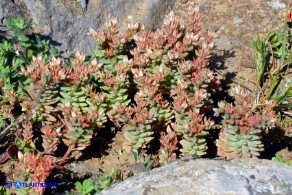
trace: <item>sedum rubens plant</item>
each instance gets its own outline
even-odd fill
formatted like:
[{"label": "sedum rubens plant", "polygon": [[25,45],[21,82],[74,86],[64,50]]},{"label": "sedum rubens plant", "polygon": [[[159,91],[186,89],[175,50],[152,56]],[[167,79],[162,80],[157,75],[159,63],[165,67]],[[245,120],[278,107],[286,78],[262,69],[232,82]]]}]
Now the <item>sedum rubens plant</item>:
[{"label": "sedum rubens plant", "polygon": [[[115,68],[113,72],[107,71],[100,71],[99,74],[100,81],[104,83],[104,85],[100,87],[102,90],[106,92],[105,94],[104,92],[107,114],[107,115],[111,121],[115,123],[118,128],[121,124],[125,124],[128,120],[123,113],[125,113],[125,110],[131,100],[128,98],[129,78],[129,77],[127,64],[123,63],[124,64],[116,64],[114,68]],[[127,57],[125,55],[124,61],[127,61]]]},{"label": "sedum rubens plant", "polygon": [[52,154],[57,150],[57,146],[58,146],[60,142],[59,138],[62,134],[61,133],[61,127],[57,127],[56,129],[51,127],[51,126],[48,125],[41,128],[41,132],[43,133],[42,137],[43,139],[43,143],[42,145],[44,149],[44,153],[47,154],[51,155]]},{"label": "sedum rubens plant", "polygon": [[[204,136],[205,136],[209,133],[205,130],[212,128],[213,122],[205,116],[204,112],[208,112],[208,107],[211,103],[211,95],[206,89],[219,89],[219,85],[217,84],[215,75],[212,71],[204,67],[207,63],[206,59],[202,56],[197,59],[192,60],[194,61],[183,62],[179,64],[179,75],[176,87],[171,90],[171,96],[173,99],[173,108],[175,115],[175,121],[172,126],[177,133],[183,137],[180,143],[183,147],[180,151],[184,154],[190,154],[200,156],[206,154],[207,146]],[[203,55],[204,52],[197,52]]]},{"label": "sedum rubens plant", "polygon": [[54,58],[48,63],[44,63],[41,56],[37,57],[39,58],[33,57],[33,61],[31,65],[26,67],[22,67],[20,74],[26,77],[29,82],[28,90],[27,94],[23,94],[20,98],[20,105],[22,109],[26,116],[22,123],[22,128],[19,128],[15,135],[16,135],[16,144],[19,150],[27,152],[32,152],[35,150],[35,146],[33,138],[35,129],[33,129],[33,122],[38,121],[42,119],[43,124],[50,124],[57,121],[56,115],[58,111],[56,107],[58,100],[59,102],[58,91],[58,86],[59,82],[63,79],[63,72],[66,70],[59,66],[60,60]]},{"label": "sedum rubens plant", "polygon": [[[64,73],[67,71],[61,65],[61,60],[53,58],[49,63],[44,63],[42,57],[40,56],[38,57],[33,57],[32,65],[25,67],[27,68],[22,68],[21,74],[27,77],[27,83],[30,83],[28,87],[28,92],[20,98],[20,103],[23,112],[32,112],[32,118],[36,121],[41,120],[46,123],[50,124],[57,121],[56,114],[58,110],[56,106],[60,99],[58,96],[59,84],[64,78]],[[33,105],[34,109],[30,110]]]},{"label": "sedum rubens plant", "polygon": [[155,119],[156,109],[152,107],[152,109],[149,105],[149,103],[147,100],[143,100],[140,96],[135,96],[135,102],[138,104],[127,109],[126,114],[126,115],[129,119],[128,123],[127,124],[123,126],[123,130],[125,130],[125,137],[128,141],[131,146],[137,149],[140,148],[145,148],[147,143],[149,143],[153,138],[153,122]]},{"label": "sedum rubens plant", "polygon": [[84,149],[89,145],[94,132],[98,128],[102,128],[107,119],[105,115],[106,104],[104,102],[104,98],[102,94],[94,92],[93,84],[91,84],[97,77],[96,73],[100,69],[101,65],[96,63],[96,60],[92,60],[92,64],[86,65],[84,64],[85,56],[78,52],[77,52],[76,57],[71,60],[72,67],[68,69],[68,74],[63,86],[60,89],[60,93],[62,97],[59,105],[63,112],[64,119],[61,119],[65,127],[64,137],[63,142],[69,147],[66,153],[59,163],[61,164],[65,161],[69,154],[73,151],[76,158],[80,155],[78,152]]},{"label": "sedum rubens plant", "polygon": [[98,114],[95,112],[89,115],[79,114],[74,111],[75,110],[70,107],[70,105],[67,101],[63,110],[64,117],[65,116],[64,120],[62,120],[66,128],[64,133],[63,136],[64,136],[63,140],[64,144],[68,146],[69,147],[66,153],[60,161],[59,164],[62,164],[66,159],[71,152],[74,152],[73,155],[78,158],[80,154],[77,152],[83,150],[88,146],[90,145],[90,141],[94,133],[95,125],[94,121],[97,117],[98,119]]},{"label": "sedum rubens plant", "polygon": [[[86,65],[83,63],[85,58],[81,53],[77,52],[76,57],[71,60],[72,67],[66,69],[64,65],[64,60],[54,58],[47,64],[42,61],[42,57],[34,58],[32,65],[22,69],[22,73],[30,79],[30,89],[27,96],[24,97],[21,103],[23,112],[33,112],[32,117],[33,121],[38,121],[42,120],[43,127],[41,130],[43,134],[43,147],[46,154],[51,154],[55,151],[58,144],[60,135],[64,136],[63,141],[69,148],[60,162],[63,163],[73,150],[77,156],[77,151],[81,151],[88,146],[96,128],[101,128],[106,121],[105,111],[106,107],[102,94],[95,93],[90,81],[95,79],[96,75],[94,75],[102,65],[98,64],[93,59],[92,64]],[[36,105],[34,110],[28,110],[32,105]],[[57,128],[56,132],[47,128]],[[62,133],[60,127],[64,127],[65,130]],[[62,112],[64,119],[59,116]],[[57,122],[57,125],[53,125],[52,122]]]},{"label": "sedum rubens plant", "polygon": [[[36,154],[24,153],[18,152],[18,161],[15,166],[16,168],[14,176],[13,176],[15,181],[20,181],[29,183],[32,182],[45,182],[48,177],[50,174],[51,170],[55,167],[54,164],[55,160],[52,157],[48,156],[41,156],[40,154]],[[44,187],[38,186],[37,187],[29,188],[24,187],[17,189],[16,193],[19,194],[43,194],[45,189]]]},{"label": "sedum rubens plant", "polygon": [[132,19],[130,16],[127,21],[127,30],[120,32],[117,25],[117,19],[112,19],[106,23],[106,30],[95,31],[92,29],[90,29],[89,34],[95,39],[97,46],[97,51],[93,51],[93,56],[100,62],[104,64],[104,68],[99,73],[100,80],[99,81],[101,86],[100,87],[104,93],[107,105],[106,112],[107,110],[107,115],[111,121],[115,123],[117,127],[119,127],[127,122],[127,119],[124,115],[125,109],[128,105],[130,101],[128,94],[131,94],[130,90],[129,73],[128,58],[127,54],[134,46],[132,40],[133,35],[139,31],[144,27],[138,23],[133,23]]},{"label": "sedum rubens plant", "polygon": [[219,113],[223,114],[222,129],[219,135],[219,139],[216,141],[216,145],[218,148],[218,155],[224,157],[228,159],[243,158],[257,158],[264,149],[262,138],[269,133],[274,130],[277,125],[277,116],[272,109],[274,102],[272,101],[267,101],[266,104],[271,106],[257,107],[253,101],[252,94],[248,91],[243,89],[237,86],[232,89],[235,100],[234,104],[221,102],[219,104],[219,109],[215,109],[217,116]]},{"label": "sedum rubens plant", "polygon": [[176,131],[171,130],[170,125],[169,125],[166,130],[166,134],[165,132],[161,132],[160,141],[159,157],[159,161],[160,165],[164,165],[176,159],[177,157],[175,153],[175,151],[179,148],[177,147],[178,143],[178,140]]},{"label": "sedum rubens plant", "polygon": [[[125,136],[128,140],[135,148],[139,148],[141,144],[135,145],[141,136],[147,135],[147,141],[144,142],[142,147],[145,148],[147,143],[151,140],[156,128],[164,131],[167,125],[173,117],[173,110],[169,102],[172,99],[181,98],[181,94],[171,94],[171,89],[176,87],[180,83],[179,79],[184,80],[190,85],[195,82],[193,85],[188,87],[187,95],[194,96],[194,90],[202,90],[208,95],[202,97],[210,97],[206,90],[208,87],[215,88],[218,86],[214,75],[207,67],[207,62],[206,58],[210,49],[213,45],[212,38],[217,36],[212,31],[203,36],[201,32],[201,18],[198,7],[188,8],[188,18],[182,18],[171,13],[167,15],[162,27],[154,32],[143,29],[134,36],[134,40],[137,45],[136,48],[130,51],[133,57],[130,62],[134,82],[137,84],[138,91],[136,96],[148,101],[147,111],[154,110],[156,113],[151,125],[148,120],[143,126],[147,127],[148,131],[143,131],[125,126],[126,131]],[[194,110],[196,107],[202,107],[202,113],[204,105],[192,105]],[[190,152],[190,148],[184,151],[186,153]],[[207,103],[212,101],[204,100],[203,102]],[[182,114],[187,110],[180,110]],[[175,130],[179,132],[177,124]],[[188,65],[185,66],[181,65],[184,63]],[[140,125],[135,124],[137,128]],[[146,137],[142,137],[145,141]],[[204,93],[201,91],[198,94]],[[136,102],[137,106],[140,103]],[[193,62],[190,62],[193,58]]]},{"label": "sedum rubens plant", "polygon": [[156,129],[164,128],[165,124],[169,123],[172,117],[172,113],[169,107],[169,103],[163,99],[162,95],[158,91],[160,85],[160,81],[164,78],[164,73],[160,72],[147,76],[143,75],[142,69],[135,72],[133,68],[134,77],[134,81],[138,84],[138,91],[135,97],[135,101],[138,106],[133,106],[128,108],[128,112],[133,113],[130,117],[129,123],[122,128],[125,130],[125,136],[131,145],[136,149],[145,148],[148,143],[154,138],[153,135]]},{"label": "sedum rubens plant", "polygon": [[98,113],[99,117],[95,120],[97,126],[101,127],[106,120],[105,115],[105,105],[101,103],[104,99],[101,94],[94,92],[94,88],[92,83],[97,79],[97,71],[101,68],[101,64],[97,64],[96,60],[92,60],[90,64],[85,65],[84,61],[85,59],[85,55],[83,55],[79,52],[77,52],[76,57],[71,60],[72,67],[68,68],[66,74],[66,79],[63,83],[63,85],[60,89],[60,93],[61,97],[59,105],[60,109],[68,102],[72,108],[77,114],[86,115],[94,112]]},{"label": "sedum rubens plant", "polygon": [[[128,23],[128,28],[124,31],[119,33],[116,19],[112,20],[106,24],[108,30],[100,31],[95,31],[91,30],[89,34],[93,35],[97,42],[97,47],[102,53],[106,60],[101,60],[104,64],[104,72],[101,72],[101,80],[105,85],[102,89],[107,92],[108,96],[107,95],[108,109],[107,116],[114,122],[119,125],[127,122],[128,124],[124,126],[124,129],[128,129],[125,135],[131,144],[136,148],[145,148],[146,144],[152,139],[151,135],[154,133],[151,129],[153,119],[150,119],[156,111],[154,107],[154,103],[152,99],[154,96],[146,97],[137,97],[143,95],[141,91],[145,89],[147,94],[148,90],[154,89],[153,95],[156,93],[156,87],[151,85],[159,85],[159,79],[152,75],[147,76],[147,80],[145,76],[138,76],[142,78],[137,80],[137,76],[135,73],[136,69],[131,72],[129,71],[132,63],[132,59],[129,60],[125,54],[130,53],[130,50],[133,49],[133,38],[135,34],[144,29],[144,27],[138,23],[134,24],[130,16],[127,25]],[[127,107],[130,101],[128,95],[128,94],[132,96],[133,90],[132,85],[138,85],[138,88],[144,88],[136,94],[134,100],[141,101],[144,99],[149,103],[148,107],[145,109],[138,106]],[[134,83],[129,83],[129,72],[134,75]],[[136,121],[145,122],[145,124],[138,124]],[[136,113],[137,117],[133,112],[133,110],[140,113]],[[157,80],[153,84],[153,77]],[[160,96],[157,96],[157,101],[159,101]],[[137,127],[142,129],[137,131]],[[161,110],[161,113],[166,112]]]}]

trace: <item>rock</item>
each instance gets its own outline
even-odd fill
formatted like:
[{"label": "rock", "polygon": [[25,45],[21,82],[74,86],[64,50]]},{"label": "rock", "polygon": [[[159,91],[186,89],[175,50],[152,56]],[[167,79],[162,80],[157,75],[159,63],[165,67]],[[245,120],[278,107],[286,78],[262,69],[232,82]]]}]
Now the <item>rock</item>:
[{"label": "rock", "polygon": [[227,51],[232,49],[233,47],[232,43],[231,42],[228,37],[224,36],[220,36],[217,40],[216,39],[214,45],[216,50],[223,50]]},{"label": "rock", "polygon": [[86,163],[81,163],[75,164],[77,163],[72,163],[68,169],[73,172],[78,174],[80,177],[80,175],[83,176],[89,174],[95,176],[99,174],[101,173],[99,172],[101,172],[99,168],[95,166],[90,166],[90,164],[89,164],[85,162]]},{"label": "rock", "polygon": [[243,23],[242,19],[237,17],[234,17],[233,22],[235,25],[239,25]]},{"label": "rock", "polygon": [[194,195],[198,194],[203,195],[227,194],[231,195],[268,194],[278,194],[284,195],[292,194],[292,167],[272,161],[267,160],[251,159],[229,161],[205,159],[197,159],[186,162],[182,161],[175,161],[163,167],[158,168],[148,172],[144,172],[137,176],[129,178],[123,182],[115,185],[101,192],[104,195],[110,195],[114,194],[125,195],[140,195],[144,194],[151,195],[162,195],[166,194],[185,195]]},{"label": "rock", "polygon": [[[80,4],[81,3],[74,0],[21,0],[17,5],[8,0],[0,1],[0,16],[3,17],[18,16],[25,16],[27,20],[32,19],[36,29],[42,31],[45,36],[47,36],[55,42],[55,46],[61,51],[76,51],[77,49],[89,55],[94,47],[95,49],[95,44],[91,37],[87,37],[88,28],[99,29],[103,28],[105,21],[117,16],[119,24],[121,26],[128,15],[132,15],[135,20],[143,23],[147,28],[157,28],[160,24],[165,14],[174,7],[175,0],[146,0],[142,1],[132,0],[89,0],[87,11],[84,15],[83,9]],[[15,11],[15,14],[9,14],[9,10],[20,10],[19,12]]]},{"label": "rock", "polygon": [[0,19],[7,17],[21,17],[19,16],[23,17],[23,16],[19,7],[11,1],[5,0],[6,1],[1,0],[0,3]]},{"label": "rock", "polygon": [[283,3],[282,3],[278,0],[272,0],[272,1],[268,3],[271,8],[276,10],[281,9],[285,9],[286,7],[287,6]]}]

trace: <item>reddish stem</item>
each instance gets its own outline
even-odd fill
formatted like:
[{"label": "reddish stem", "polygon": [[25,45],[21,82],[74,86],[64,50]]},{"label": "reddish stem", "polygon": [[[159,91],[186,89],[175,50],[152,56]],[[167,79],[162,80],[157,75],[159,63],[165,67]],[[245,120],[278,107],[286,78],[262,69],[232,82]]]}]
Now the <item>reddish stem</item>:
[{"label": "reddish stem", "polygon": [[61,165],[63,164],[72,151],[74,147],[72,146],[70,146],[64,155],[61,159],[58,164]]},{"label": "reddish stem", "polygon": [[0,164],[4,163],[5,162],[10,158],[8,153],[6,152],[4,153],[0,156]]}]

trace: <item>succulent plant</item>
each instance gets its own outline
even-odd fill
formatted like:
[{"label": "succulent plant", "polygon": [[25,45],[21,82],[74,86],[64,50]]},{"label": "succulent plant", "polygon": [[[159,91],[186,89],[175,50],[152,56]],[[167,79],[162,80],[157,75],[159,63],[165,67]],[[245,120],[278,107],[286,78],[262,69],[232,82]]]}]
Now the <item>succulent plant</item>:
[{"label": "succulent plant", "polygon": [[[14,177],[15,182],[16,181],[29,182],[45,182],[51,171],[54,167],[54,159],[51,157],[45,156],[41,156],[38,154],[34,154],[26,153],[22,154],[21,152],[18,152],[18,158],[19,160],[16,165],[16,169]],[[45,188],[44,188],[40,186],[39,186],[32,188],[23,190],[21,187],[17,194],[33,194],[31,193],[43,194]],[[25,191],[29,190],[29,193],[25,192]]]},{"label": "succulent plant", "polygon": [[219,138],[216,143],[216,145],[218,148],[218,155],[221,156],[228,158],[226,159],[248,158],[252,158],[260,156],[260,153],[264,150],[264,146],[261,141],[262,137],[261,135],[261,131],[252,131],[246,132],[242,131],[237,127],[239,126],[229,124],[227,127],[224,127],[224,130],[220,132],[219,137]]},{"label": "succulent plant", "polygon": [[42,137],[43,139],[43,143],[42,145],[46,154],[52,154],[57,150],[57,146],[58,146],[60,141],[59,140],[59,136],[61,136],[60,130],[61,132],[61,127],[56,127],[58,128],[54,129],[50,126],[45,126],[41,128],[41,132],[43,133]]},{"label": "succulent plant", "polygon": [[84,149],[88,146],[90,145],[90,141],[94,132],[93,124],[92,122],[97,116],[96,112],[86,116],[81,114],[76,113],[70,106],[70,102],[66,102],[64,105],[64,111],[63,111],[65,118],[62,123],[65,125],[65,131],[63,135],[64,137],[63,141],[71,150],[75,150],[80,151]]},{"label": "succulent plant", "polygon": [[178,148],[177,146],[178,142],[177,134],[176,132],[171,130],[170,126],[169,124],[166,130],[166,133],[162,132],[161,131],[160,143],[161,145],[159,151],[159,161],[160,165],[164,165],[168,163],[173,160],[175,160],[177,156],[175,152]]},{"label": "succulent plant", "polygon": [[27,77],[27,81],[29,82],[27,93],[20,97],[20,104],[22,107],[22,111],[27,112],[27,113],[32,112],[32,117],[36,120],[42,120],[49,124],[57,121],[56,114],[59,110],[57,106],[56,106],[59,101],[58,91],[59,89],[59,83],[64,77],[65,70],[62,66],[62,60],[53,58],[48,64],[44,63],[41,56],[37,58],[33,57],[33,61],[31,66],[27,66],[26,68],[22,68],[21,74]]},{"label": "succulent plant", "polygon": [[175,121],[172,125],[172,127],[182,139],[179,143],[182,145],[182,149],[180,151],[184,154],[182,155],[189,154],[199,156],[206,154],[207,146],[206,142],[205,137],[208,133],[208,129],[212,127],[213,123],[210,119],[206,118],[206,114],[208,106],[212,103],[210,98],[211,94],[207,90],[208,87],[210,89],[215,88],[212,84],[216,84],[216,78],[213,72],[204,67],[206,63],[202,55],[199,62],[199,60],[188,61],[180,63],[178,69],[180,74],[175,87],[171,91],[171,96],[173,99],[173,104],[172,108],[174,112],[175,116]]},{"label": "succulent plant", "polygon": [[223,122],[222,129],[219,135],[219,139],[216,141],[216,145],[218,148],[218,155],[225,157],[229,159],[242,158],[251,158],[258,157],[263,150],[264,146],[262,142],[262,136],[270,132],[276,125],[277,117],[274,111],[268,106],[270,102],[267,102],[267,107],[261,108],[257,108],[255,107],[252,95],[250,92],[238,86],[232,88],[232,94],[235,98],[234,104],[227,104],[223,102],[219,102],[219,108],[214,110],[217,116],[221,112],[223,115]]},{"label": "succulent plant", "polygon": [[[147,143],[149,143],[153,138],[154,131],[153,130],[153,121],[155,121],[155,119],[156,109],[154,108],[149,109],[148,102],[145,100],[141,100],[143,99],[136,95],[135,99],[137,103],[137,106],[132,106],[127,113],[129,120],[128,124],[127,124],[123,126],[123,130],[125,131],[125,137],[128,141],[130,145],[136,149],[143,148],[145,148]],[[134,112],[134,116],[132,118],[132,116]]]},{"label": "succulent plant", "polygon": [[193,111],[188,111],[188,117],[185,117],[183,121],[185,121],[183,125],[176,123],[172,124],[173,129],[182,134],[182,139],[179,143],[182,145],[182,149],[180,151],[184,154],[190,154],[198,156],[202,156],[202,155],[206,154],[207,146],[206,140],[205,140],[204,136],[205,136],[209,133],[205,130],[212,128],[213,122],[209,119],[207,119],[204,115],[200,113],[199,109],[197,109]]},{"label": "succulent plant", "polygon": [[133,40],[133,35],[140,31],[144,27],[138,23],[133,23],[133,18],[128,17],[127,22],[128,27],[125,31],[120,32],[117,25],[117,19],[112,19],[106,23],[106,30],[95,31],[92,29],[90,29],[89,34],[96,40],[97,46],[98,51],[94,51],[93,56],[99,61],[97,62],[103,63],[103,71],[99,72],[100,81],[101,86],[99,86],[106,95],[106,99],[107,105],[106,113],[110,120],[115,123],[118,128],[129,120],[125,116],[125,110],[131,100],[129,96],[133,96],[133,91],[131,88],[130,78],[129,71],[130,73],[130,68],[129,64],[131,60],[127,59],[129,58],[130,50],[134,48]]},{"label": "succulent plant", "polygon": [[100,80],[104,85],[100,87],[103,91],[105,96],[107,106],[106,107],[107,115],[111,121],[119,126],[126,123],[128,119],[124,116],[125,109],[131,101],[129,98],[129,72],[128,74],[129,68],[127,65],[127,56],[124,56],[124,60],[118,60],[117,63],[105,65],[105,70],[99,73]]},{"label": "succulent plant", "polygon": [[28,89],[28,94],[22,96],[20,105],[22,106],[22,111],[25,112],[29,112],[32,106],[33,106],[33,102],[36,101],[37,102],[33,111],[33,113],[31,117],[35,120],[42,120],[49,124],[53,123],[57,121],[56,116],[56,114],[59,110],[56,106],[59,101],[58,90],[59,87],[58,84],[47,86],[43,88],[40,87],[32,83],[29,90]]},{"label": "succulent plant", "polygon": [[82,114],[87,113],[88,109],[89,106],[87,102],[89,98],[89,95],[88,90],[83,87],[79,85],[75,85],[71,86],[64,86],[60,88],[60,94],[62,98],[61,98],[60,102],[62,102],[58,105],[62,105],[63,103],[68,102],[72,105],[72,107],[76,112],[78,114]]}]

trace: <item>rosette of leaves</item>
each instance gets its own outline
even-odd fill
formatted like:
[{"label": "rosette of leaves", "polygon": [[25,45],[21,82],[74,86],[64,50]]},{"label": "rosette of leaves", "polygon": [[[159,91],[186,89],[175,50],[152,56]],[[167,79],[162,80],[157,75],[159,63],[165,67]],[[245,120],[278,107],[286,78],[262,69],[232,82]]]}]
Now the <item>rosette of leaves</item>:
[{"label": "rosette of leaves", "polygon": [[98,116],[94,122],[98,127],[102,127],[106,121],[105,112],[106,106],[105,97],[101,94],[94,92],[93,86],[92,82],[96,80],[97,73],[102,64],[97,64],[96,60],[92,60],[91,64],[85,64],[84,59],[85,61],[85,56],[78,52],[77,51],[75,58],[71,59],[72,67],[68,69],[67,78],[63,81],[64,85],[60,89],[60,93],[61,97],[59,107],[61,108],[64,103],[68,102],[76,114],[83,115],[87,115],[91,113],[98,113]]},{"label": "rosette of leaves", "polygon": [[138,23],[133,23],[133,19],[129,16],[126,23],[128,28],[121,32],[119,30],[117,23],[117,19],[113,19],[107,22],[105,30],[94,31],[93,29],[90,29],[89,34],[96,40],[97,46],[98,51],[94,51],[92,56],[97,59],[98,63],[103,63],[103,71],[100,72],[100,78],[99,82],[103,86],[98,86],[105,92],[108,106],[107,107],[107,115],[111,121],[115,123],[119,128],[121,124],[125,124],[128,119],[124,117],[125,107],[127,107],[130,101],[129,94],[132,98],[134,96],[133,91],[134,91],[132,83],[129,82],[129,63],[128,56],[130,56],[130,50],[134,48],[135,46],[132,40],[133,35],[140,31],[143,27]]},{"label": "rosette of leaves", "polygon": [[179,142],[182,146],[181,152],[184,154],[190,154],[198,156],[202,156],[206,153],[207,147],[205,136],[209,133],[207,130],[211,128],[213,124],[213,122],[205,117],[205,115],[201,112],[204,110],[207,94],[204,90],[197,90],[194,94],[190,93],[190,95],[185,91],[187,86],[186,83],[179,80],[178,82],[178,86],[172,90],[171,94],[174,100],[172,110],[173,108],[175,118],[175,122],[171,124],[172,128],[176,131],[178,136],[181,136],[181,141]]},{"label": "rosette of leaves", "polygon": [[79,151],[83,150],[88,146],[90,145],[90,141],[92,137],[94,128],[92,126],[92,121],[96,115],[86,116],[78,114],[76,114],[72,109],[71,111],[70,107],[63,108],[68,110],[64,111],[68,114],[64,116],[66,117],[63,122],[66,126],[66,129],[63,135],[64,137],[63,141],[71,150],[75,150]]},{"label": "rosette of leaves", "polygon": [[136,69],[132,68],[132,72],[134,77],[133,79],[134,81],[137,85],[137,90],[138,90],[136,95],[148,102],[149,108],[154,108],[157,110],[155,116],[155,125],[159,128],[161,124],[162,125],[164,129],[173,117],[173,113],[171,109],[170,105],[168,101],[163,95],[161,92],[162,86],[163,85],[161,81],[162,81],[165,76],[165,73],[163,69],[161,69],[153,74],[145,69]]},{"label": "rosette of leaves", "polygon": [[200,156],[206,154],[207,146],[205,137],[208,133],[208,129],[212,128],[213,122],[206,118],[204,113],[207,113],[207,109],[212,102],[211,95],[209,91],[217,88],[217,82],[214,73],[206,67],[206,57],[203,49],[198,50],[198,59],[194,59],[193,61],[187,61],[179,63],[178,67],[179,75],[175,87],[172,89],[170,94],[173,99],[173,104],[172,108],[175,116],[175,122],[171,124],[173,128],[181,138],[180,144],[182,145],[182,149],[180,151],[184,154],[190,154]]},{"label": "rosette of leaves", "polygon": [[155,121],[155,117],[157,110],[153,107],[151,108],[146,100],[144,100],[138,96],[135,96],[135,100],[137,104],[136,106],[132,106],[126,114],[129,119],[128,123],[121,128],[125,131],[124,135],[125,137],[128,141],[131,146],[136,149],[142,148],[146,148],[146,144],[150,142],[153,138],[154,131],[153,128],[153,121]]},{"label": "rosette of leaves", "polygon": [[106,96],[104,93],[97,93],[91,92],[90,95],[90,99],[87,99],[86,101],[89,106],[89,107],[84,108],[87,110],[87,113],[96,112],[98,115],[99,116],[95,119],[94,120],[95,125],[99,128],[104,127],[104,123],[107,122],[106,111],[107,107]]},{"label": "rosette of leaves", "polygon": [[[129,114],[128,119],[129,117],[129,122],[123,128],[125,131],[125,136],[129,143],[136,149],[142,148],[146,148],[146,145],[154,138],[153,136],[154,132],[162,129],[166,127],[173,117],[173,114],[167,101],[163,100],[162,96],[160,94],[156,94],[152,100],[151,96],[146,96],[142,95],[144,90],[149,90],[151,94],[151,89],[144,85],[145,89],[141,89],[135,96],[135,102],[137,106],[133,106],[128,108],[126,114]],[[131,116],[132,112],[134,114]]]},{"label": "rosette of leaves", "polygon": [[100,80],[98,81],[104,83],[100,87],[103,91],[105,95],[107,105],[106,109],[107,111],[107,115],[111,121],[118,125],[123,124],[127,122],[127,118],[126,118],[124,113],[126,108],[130,102],[129,95],[128,96],[130,83],[129,80],[129,76],[128,72],[129,68],[126,63],[128,60],[126,56],[125,56],[121,64],[115,64],[113,68],[109,65],[104,67],[104,71],[100,72],[99,73]]},{"label": "rosette of leaves", "polygon": [[[161,69],[163,69],[165,76],[162,81],[160,92],[164,95],[170,96],[170,91],[176,84],[180,74],[179,66],[180,62],[192,60],[194,58],[195,64],[201,68],[205,67],[207,64],[206,58],[210,50],[213,46],[213,38],[217,36],[216,33],[209,31],[205,34],[200,32],[202,29],[202,18],[199,12],[199,7],[196,5],[185,10],[186,16],[180,16],[176,15],[172,12],[165,17],[162,27],[154,32],[150,30],[143,30],[135,35],[134,38],[137,48],[131,51],[133,58],[131,64],[133,68],[143,68],[152,73],[157,72]],[[193,65],[189,67],[193,68]]]},{"label": "rosette of leaves", "polygon": [[225,157],[229,159],[242,158],[251,158],[258,157],[260,153],[264,148],[262,141],[262,137],[270,132],[276,125],[277,119],[275,114],[273,110],[263,109],[255,109],[254,103],[252,99],[252,95],[247,91],[238,87],[234,87],[232,92],[235,99],[234,105],[232,104],[227,104],[223,102],[219,102],[219,108],[215,110],[217,116],[219,113],[223,113],[222,129],[219,134],[219,138],[216,142],[218,149],[218,155]]},{"label": "rosette of leaves", "polygon": [[[29,183],[32,182],[45,182],[45,181],[50,174],[51,171],[54,167],[54,160],[52,157],[46,156],[42,156],[38,154],[34,154],[26,153],[22,154],[21,152],[18,152],[18,158],[19,160],[15,167],[16,167],[14,178],[15,181],[20,181]],[[44,187],[38,186],[39,187],[29,188],[29,194],[34,194],[35,193],[39,194],[43,194],[45,189]],[[21,189],[26,187],[21,187],[23,188],[20,188],[17,194],[28,194],[23,192],[27,190],[23,190]]]},{"label": "rosette of leaves", "polygon": [[189,110],[187,114],[190,116],[185,118],[184,123],[183,125],[179,125],[178,123],[171,124],[175,131],[180,130],[182,133],[182,139],[179,143],[182,145],[182,149],[180,151],[184,154],[190,154],[198,156],[202,156],[202,155],[206,154],[207,146],[206,140],[205,137],[208,133],[206,130],[210,129],[212,127],[213,123],[210,119],[207,119],[204,115],[200,113],[199,109],[197,109],[193,111]]},{"label": "rosette of leaves", "polygon": [[264,144],[263,146],[261,139],[262,141],[261,131],[250,131],[246,132],[242,131],[238,128],[238,126],[230,124],[223,128],[225,129],[219,133],[219,138],[216,142],[216,146],[218,147],[218,155],[224,157],[228,159],[247,158],[251,158],[258,157],[260,154],[264,149]]},{"label": "rosette of leaves", "polygon": [[132,69],[132,73],[134,74],[134,82],[137,83],[138,91],[134,99],[137,106],[129,108],[134,118],[130,117],[129,122],[125,127],[126,131],[125,136],[131,145],[136,149],[141,148],[146,148],[146,144],[150,142],[153,138],[153,135],[156,130],[160,130],[161,128],[165,128],[172,118],[172,112],[170,109],[169,103],[165,100],[160,93],[158,93],[161,78],[165,77],[162,71],[154,74],[147,73],[144,69],[145,73],[140,69]]},{"label": "rosette of leaves", "polygon": [[58,128],[54,129],[50,126],[45,126],[41,128],[41,132],[43,133],[42,137],[43,141],[43,144],[42,145],[46,154],[52,154],[57,150],[57,146],[58,146],[60,141],[59,140],[59,136],[61,136],[60,130],[61,132],[61,127],[56,127]]},{"label": "rosette of leaves", "polygon": [[38,58],[33,57],[33,60],[31,65],[25,68],[22,68],[21,74],[27,77],[27,81],[24,83],[29,83],[28,90],[24,85],[24,91],[28,91],[20,97],[20,104],[24,112],[31,114],[31,118],[36,121],[43,121],[49,124],[57,121],[56,116],[59,110],[56,104],[60,101],[59,94],[59,83],[63,78],[62,72],[65,70],[61,68],[62,66],[62,60],[53,58],[49,63],[44,63],[43,59],[40,55]]},{"label": "rosette of leaves", "polygon": [[33,105],[35,107],[32,112],[33,112],[31,118],[35,121],[43,121],[48,124],[49,124],[53,123],[57,121],[56,116],[56,115],[59,110],[57,106],[56,106],[60,99],[58,95],[59,85],[57,84],[46,86],[43,88],[35,84],[31,83],[28,93],[22,96],[20,105],[22,106],[22,111],[27,112],[29,112]]},{"label": "rosette of leaves", "polygon": [[60,93],[61,97],[60,102],[62,103],[69,102],[72,107],[77,113],[78,114],[83,114],[87,113],[89,105],[87,102],[89,98],[89,95],[88,90],[80,85],[74,85],[72,86],[62,86],[60,89]]},{"label": "rosette of leaves", "polygon": [[106,61],[100,61],[100,62],[110,66],[110,63],[113,68],[115,64],[119,63],[118,61],[123,59],[124,55],[128,55],[130,50],[134,48],[135,46],[132,40],[133,36],[142,29],[145,28],[141,24],[133,22],[133,17],[129,16],[126,22],[127,27],[124,31],[120,32],[117,23],[117,19],[115,18],[105,23],[106,29],[104,30],[96,30],[90,29],[88,34],[94,38],[96,42],[96,46],[99,52],[94,52],[94,56],[100,53],[106,56],[108,58],[102,58]]},{"label": "rosette of leaves", "polygon": [[175,151],[179,148],[177,148],[178,141],[177,134],[176,132],[171,130],[170,126],[169,124],[166,130],[166,133],[162,132],[161,135],[160,140],[159,159],[159,161],[160,165],[164,165],[170,162],[171,161],[176,159],[176,155]]},{"label": "rosette of leaves", "polygon": [[64,119],[61,119],[65,128],[64,132],[63,133],[63,138],[62,140],[68,147],[67,151],[59,162],[59,164],[63,164],[68,157],[68,156],[72,154],[76,159],[80,157],[81,153],[80,151],[84,150],[84,149],[92,143],[90,141],[93,136],[96,126],[95,119],[98,118],[98,113],[94,112],[85,115],[83,114],[77,114],[77,112],[71,107],[69,102],[65,102],[63,105],[63,113]]}]

